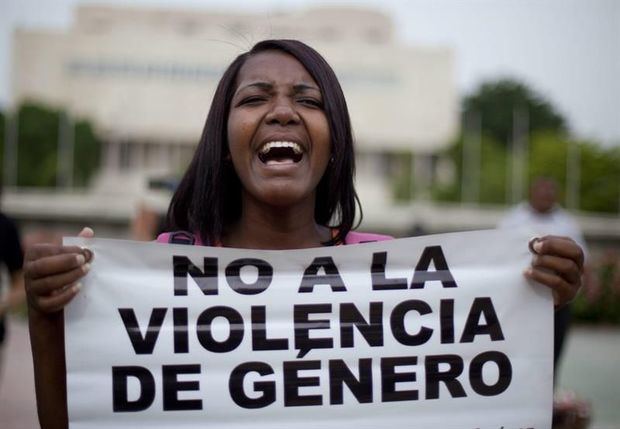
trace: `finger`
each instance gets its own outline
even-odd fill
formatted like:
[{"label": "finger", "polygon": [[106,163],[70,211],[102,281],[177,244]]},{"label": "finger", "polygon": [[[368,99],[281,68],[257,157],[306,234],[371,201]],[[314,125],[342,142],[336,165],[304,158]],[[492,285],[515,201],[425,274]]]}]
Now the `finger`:
[{"label": "finger", "polygon": [[[89,227],[84,227],[80,232],[77,237],[89,238],[93,238],[94,236],[94,231]],[[90,249],[86,247],[82,247],[82,251],[85,257],[87,262],[89,262],[93,260],[94,254]]]},{"label": "finger", "polygon": [[535,251],[538,255],[553,255],[560,256],[571,259],[581,268],[583,267],[584,259],[583,249],[573,240],[567,237],[549,236],[545,236],[534,242],[532,246]]},{"label": "finger", "polygon": [[543,285],[548,287],[552,290],[554,299],[554,305],[559,306],[568,303],[573,299],[576,294],[577,286],[569,283],[563,278],[553,273],[534,268],[530,268],[525,273],[526,276],[531,279],[538,282]]},{"label": "finger", "polygon": [[564,278],[568,283],[577,284],[580,280],[582,271],[574,260],[566,258],[550,255],[537,255],[532,260],[532,267],[554,272]]},{"label": "finger", "polygon": [[64,289],[69,285],[76,283],[79,280],[90,270],[90,264],[86,263],[70,271],[64,272],[59,274],[43,277],[29,281],[27,287],[29,293],[36,295],[47,295],[55,293]]},{"label": "finger", "polygon": [[36,305],[38,309],[44,312],[50,312],[48,313],[59,311],[65,307],[77,294],[81,288],[81,283],[77,283],[67,287],[54,295],[40,297],[36,298]]},{"label": "finger", "polygon": [[51,276],[69,271],[82,266],[86,263],[86,259],[80,248],[77,248],[78,252],[76,253],[68,253],[58,254],[51,256],[44,257],[34,260],[28,261],[25,265],[24,270],[26,278],[31,279],[36,279],[47,276]]},{"label": "finger", "polygon": [[84,227],[78,235],[78,237],[91,238],[95,237],[94,236],[94,231],[89,227]]},{"label": "finger", "polygon": [[25,258],[26,261],[31,261],[39,259],[44,257],[57,255],[62,254],[73,253],[75,254],[82,253],[82,248],[78,246],[63,246],[52,244],[44,243],[46,244],[37,244],[32,246],[26,251]]}]

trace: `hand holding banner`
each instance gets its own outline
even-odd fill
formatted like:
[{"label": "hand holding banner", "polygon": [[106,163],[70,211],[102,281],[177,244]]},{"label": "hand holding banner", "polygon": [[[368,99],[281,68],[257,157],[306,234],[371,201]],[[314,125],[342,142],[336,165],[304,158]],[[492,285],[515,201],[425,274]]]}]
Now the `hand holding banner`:
[{"label": "hand holding banner", "polygon": [[82,291],[65,311],[67,378],[70,426],[74,428],[163,427],[295,428],[379,428],[393,425],[421,428],[545,428],[550,426],[552,391],[552,301],[548,289],[527,283],[522,273],[530,258],[525,237],[496,230],[438,235],[348,246],[285,251],[264,251],[105,240],[67,239],[70,244],[88,245],[96,256]]}]

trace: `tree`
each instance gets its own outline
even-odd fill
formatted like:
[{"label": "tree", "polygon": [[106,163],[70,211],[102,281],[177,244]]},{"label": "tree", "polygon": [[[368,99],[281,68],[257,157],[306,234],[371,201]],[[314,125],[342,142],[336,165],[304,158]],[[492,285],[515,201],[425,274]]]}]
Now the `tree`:
[{"label": "tree", "polygon": [[484,83],[472,94],[463,99],[463,109],[464,115],[474,111],[480,114],[482,131],[502,145],[507,145],[512,141],[513,129],[513,116],[516,109],[527,112],[529,119],[529,131],[551,130],[561,132],[567,131],[567,123],[561,114],[546,100],[523,83],[510,79],[501,80]]},{"label": "tree", "polygon": [[[534,179],[542,176],[552,178],[557,182],[561,189],[565,189],[566,182],[568,145],[570,144],[570,140],[565,136],[552,131],[540,131],[532,134],[529,144],[528,177],[528,184]],[[560,195],[560,202],[564,204],[564,195]]]},{"label": "tree", "polygon": [[[567,188],[567,174],[571,174],[567,168],[568,146],[573,145],[577,146],[580,176],[578,193],[579,197],[579,209],[584,211],[618,213],[620,198],[620,148],[606,148],[592,142],[582,142],[570,139],[563,135],[547,131],[536,133],[531,138],[529,156],[529,180],[539,176],[550,177],[557,181],[563,191]],[[566,204],[566,196],[562,192],[559,199],[562,204]]]},{"label": "tree", "polygon": [[[491,137],[483,134],[480,143],[480,169],[476,172],[467,172],[473,175],[470,180],[478,179],[479,193],[477,203],[496,204],[502,204],[506,202],[507,176],[509,170],[508,163],[509,159],[506,149]],[[464,136],[460,136],[451,146],[447,154],[452,160],[456,168],[456,182],[446,186],[436,188],[433,193],[435,198],[442,201],[462,201],[463,155],[463,144]]]},{"label": "tree", "polygon": [[[19,117],[18,124],[17,186],[36,187],[57,187],[59,131],[60,121],[64,111],[39,104],[33,103],[26,103],[18,108]],[[101,143],[95,134],[90,123],[84,120],[69,123],[73,127],[73,182],[75,186],[86,186],[93,175],[99,169],[101,153]]]},{"label": "tree", "polygon": [[87,186],[94,174],[100,166],[101,158],[101,142],[95,134],[92,125],[87,121],[81,120],[75,123],[74,136],[75,136],[74,155],[74,186]]},{"label": "tree", "polygon": [[30,103],[25,103],[18,110],[19,117],[18,128],[17,182],[18,186],[39,187],[54,187],[56,183],[57,161],[57,148],[59,125],[59,111],[43,106]]},{"label": "tree", "polygon": [[589,211],[616,213],[620,210],[620,147],[605,148],[591,142],[583,142],[579,144],[580,150],[581,165],[580,208]]},{"label": "tree", "polygon": [[[567,174],[578,174],[567,170],[569,146],[575,146],[579,163],[579,205],[575,208],[586,211],[617,213],[620,205],[620,148],[605,148],[595,143],[578,141],[570,137],[567,131],[568,125],[551,104],[535,93],[525,85],[511,80],[503,80],[483,84],[477,92],[466,97],[463,102],[464,116],[472,112],[480,113],[481,120],[481,133],[479,159],[480,166],[479,171],[467,172],[463,176],[463,134],[457,138],[445,154],[455,165],[457,181],[451,185],[434,188],[434,198],[446,201],[462,201],[462,180],[479,180],[479,195],[476,203],[508,203],[507,188],[511,166],[511,150],[508,144],[512,138],[514,109],[526,107],[529,111],[527,177],[528,184],[534,177],[545,176],[555,179],[563,192],[567,186]],[[564,192],[560,196],[560,203],[566,204]]]}]

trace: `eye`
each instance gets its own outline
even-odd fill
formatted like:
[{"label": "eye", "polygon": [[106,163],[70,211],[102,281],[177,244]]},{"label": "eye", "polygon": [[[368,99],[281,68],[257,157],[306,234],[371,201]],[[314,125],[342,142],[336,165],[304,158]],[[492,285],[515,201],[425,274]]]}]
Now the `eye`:
[{"label": "eye", "polygon": [[239,101],[238,106],[245,105],[252,105],[259,104],[267,99],[263,96],[252,95],[254,96],[249,96],[244,98]]},{"label": "eye", "polygon": [[323,104],[321,100],[315,98],[309,97],[305,97],[303,98],[299,98],[297,101],[302,104],[305,105],[315,108],[321,109],[323,108]]}]

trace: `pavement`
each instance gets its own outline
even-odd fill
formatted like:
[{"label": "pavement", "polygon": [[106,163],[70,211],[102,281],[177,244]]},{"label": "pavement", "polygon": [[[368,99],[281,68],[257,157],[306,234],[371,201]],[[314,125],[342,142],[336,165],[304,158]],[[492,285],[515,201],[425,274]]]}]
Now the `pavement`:
[{"label": "pavement", "polygon": [[[593,422],[589,429],[620,429],[620,327],[590,327],[576,326],[570,331],[564,358],[560,368],[559,379],[559,386],[574,391],[578,396],[591,402],[593,409]],[[0,429],[32,429],[38,427],[34,389],[33,369],[26,321],[14,318],[10,323],[10,335],[4,351],[2,371],[0,377]]]},{"label": "pavement", "polygon": [[36,410],[33,369],[27,324],[24,319],[11,319],[9,323],[8,341],[3,350],[2,365],[0,369],[0,429],[31,429],[39,427]]},{"label": "pavement", "polygon": [[570,332],[562,360],[560,364],[558,383],[560,389],[567,389],[574,392],[580,398],[590,402],[593,410],[593,429],[620,429],[620,327],[600,327],[574,326]]}]

